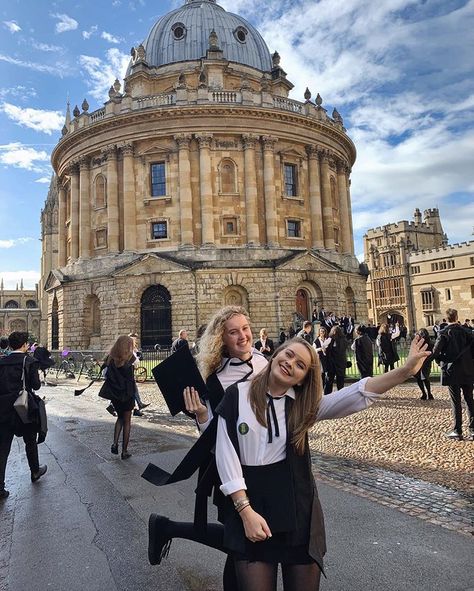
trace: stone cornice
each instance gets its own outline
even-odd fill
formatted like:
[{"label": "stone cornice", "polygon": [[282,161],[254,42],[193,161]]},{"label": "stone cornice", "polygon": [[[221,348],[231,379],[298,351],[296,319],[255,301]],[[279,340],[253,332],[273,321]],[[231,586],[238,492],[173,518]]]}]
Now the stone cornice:
[{"label": "stone cornice", "polygon": [[[240,106],[207,105],[202,106],[195,105],[191,106],[174,106],[170,108],[160,108],[145,111],[129,112],[109,118],[74,132],[61,139],[54,149],[51,157],[53,168],[57,170],[59,163],[60,154],[78,145],[102,134],[110,136],[111,131],[118,131],[130,126],[129,137],[135,141],[142,139],[136,132],[136,126],[141,123],[169,119],[170,123],[182,119],[191,119],[194,123],[186,131],[191,133],[195,131],[201,117],[216,117],[216,123],[213,127],[213,133],[234,133],[238,135],[237,129],[221,126],[223,121],[227,123],[234,118],[244,118],[246,128],[255,129],[254,123],[264,128],[266,122],[288,124],[290,129],[284,133],[285,139],[291,141],[288,132],[304,128],[311,131],[318,132],[323,136],[338,143],[345,152],[349,154],[351,164],[355,161],[356,150],[352,141],[344,132],[322,121],[316,120],[304,115],[262,107]],[[295,137],[295,141],[302,141],[302,139]],[[100,150],[99,145],[93,152]]]}]

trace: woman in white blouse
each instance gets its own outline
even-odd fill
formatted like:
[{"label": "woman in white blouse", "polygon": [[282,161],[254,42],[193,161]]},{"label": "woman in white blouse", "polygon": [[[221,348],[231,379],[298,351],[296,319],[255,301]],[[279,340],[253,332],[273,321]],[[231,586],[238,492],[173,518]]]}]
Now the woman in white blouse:
[{"label": "woman in white blouse", "polygon": [[308,431],[316,421],[342,417],[367,408],[383,393],[416,373],[429,353],[422,339],[415,337],[405,365],[380,376],[364,379],[327,396],[322,396],[318,357],[314,349],[301,339],[294,339],[284,344],[271,359],[268,367],[250,382],[236,384],[229,388],[218,410],[216,457],[222,492],[229,497],[228,509],[224,524],[224,544],[234,559],[239,588],[248,591],[276,591],[278,563],[282,563],[283,585],[285,591],[313,591],[318,589],[325,548],[324,523],[311,469],[308,441]]}]

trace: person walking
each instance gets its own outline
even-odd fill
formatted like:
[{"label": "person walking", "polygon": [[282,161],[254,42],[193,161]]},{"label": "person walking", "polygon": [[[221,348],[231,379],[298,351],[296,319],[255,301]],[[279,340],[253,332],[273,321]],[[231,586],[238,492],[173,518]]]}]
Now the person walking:
[{"label": "person walking", "polygon": [[405,366],[374,378],[366,378],[329,396],[322,397],[319,362],[314,348],[299,338],[289,341],[277,350],[266,369],[249,382],[235,384],[229,388],[218,410],[218,423],[216,447],[216,462],[221,483],[220,489],[229,499],[224,517],[225,544],[233,558],[239,589],[247,591],[277,591],[277,567],[281,563],[284,591],[318,591],[324,566],[323,559],[326,549],[324,520],[311,467],[308,432],[317,421],[343,417],[367,408],[383,393],[404,381],[418,370],[427,354],[421,338],[417,337],[412,344]]},{"label": "person walking", "polygon": [[122,446],[121,459],[127,459],[132,456],[128,451],[131,427],[131,417],[135,402],[135,391],[136,385],[134,377],[134,362],[136,358],[134,352],[134,338],[122,334],[116,341],[112,347],[105,361],[106,371],[105,380],[99,392],[99,396],[111,401],[117,416],[114,431],[113,443],[111,447],[111,453],[117,455],[118,453],[120,435],[122,434]]},{"label": "person walking", "polygon": [[364,325],[360,325],[355,328],[356,337],[351,346],[351,348],[354,352],[358,370],[361,376],[361,378],[373,376],[373,345],[371,340],[367,334],[367,330]]},{"label": "person walking", "polygon": [[466,404],[469,421],[468,430],[470,440],[474,440],[474,407],[473,394],[474,372],[474,333],[459,324],[457,310],[451,308],[446,311],[447,325],[440,331],[433,348],[433,358],[441,365],[441,384],[448,386],[451,403],[453,419],[453,428],[445,434],[448,439],[455,440],[462,440],[462,407],[461,392]]},{"label": "person walking", "polygon": [[268,333],[266,328],[262,328],[259,334],[260,338],[254,345],[257,350],[267,359],[271,357],[274,351],[274,347],[273,340],[268,337]]},{"label": "person walking", "polygon": [[399,359],[398,353],[397,353],[395,340],[399,335],[399,331],[395,330],[391,333],[387,323],[382,323],[380,326],[376,342],[378,350],[378,364],[384,366],[384,372],[394,369],[394,365]]},{"label": "person walking", "polygon": [[343,333],[342,329],[338,326],[333,326],[329,333],[330,343],[326,350],[327,360],[327,364],[326,383],[324,389],[324,394],[330,394],[333,389],[334,379],[338,391],[344,387],[345,375],[347,364],[347,349],[348,343]]},{"label": "person walking", "polygon": [[[9,336],[10,355],[0,358],[0,499],[6,499],[9,495],[9,491],[5,489],[5,476],[7,463],[14,435],[23,437],[32,483],[38,480],[47,472],[47,465],[39,465],[38,442],[38,430],[39,422],[37,417],[33,416],[35,397],[34,391],[39,390],[41,386],[38,370],[39,364],[37,360],[27,354],[28,346],[28,332],[13,332]],[[23,382],[29,395],[29,417],[31,422],[23,423],[14,408],[14,403],[23,388]]]},{"label": "person walking", "polygon": [[[420,369],[415,375],[415,378],[422,393],[420,400],[433,400],[431,389],[430,377],[432,365],[432,355],[428,356]],[[431,354],[433,350],[433,344],[428,332],[425,328],[421,328],[417,333],[424,341],[427,345],[427,349]]]},{"label": "person walking", "polygon": [[328,337],[328,329],[322,326],[319,329],[318,335],[313,344],[313,346],[318,354],[320,364],[322,381],[323,387],[324,388],[326,381],[326,375],[328,370],[328,366],[327,357],[326,351],[329,346],[331,342],[331,338]]},{"label": "person walking", "polygon": [[39,368],[43,374],[43,383],[46,384],[46,374],[47,370],[55,365],[55,360],[51,357],[51,353],[47,348],[40,344],[34,348],[33,357],[37,360],[39,364]]},{"label": "person walking", "polygon": [[186,329],[181,329],[178,334],[178,338],[174,340],[171,346],[171,354],[178,350],[180,348],[184,346],[189,346],[188,337],[188,333]]}]

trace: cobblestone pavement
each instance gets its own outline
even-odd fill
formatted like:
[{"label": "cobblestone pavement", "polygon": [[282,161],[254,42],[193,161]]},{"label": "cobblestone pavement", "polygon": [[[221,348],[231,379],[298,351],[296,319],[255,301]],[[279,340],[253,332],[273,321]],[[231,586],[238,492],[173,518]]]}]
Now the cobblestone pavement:
[{"label": "cobblestone pavement", "polygon": [[343,490],[394,508],[400,511],[438,525],[470,536],[474,536],[474,495],[465,494],[454,490],[360,462],[348,459],[317,455],[312,458],[313,467],[316,480],[323,481]]},{"label": "cobblestone pavement", "polygon": [[[313,456],[312,460],[316,479],[346,491],[377,502],[428,522],[470,536],[474,535],[474,447],[474,442],[453,443],[445,440],[442,434],[443,420],[448,428],[450,412],[446,389],[439,387],[433,387],[436,400],[429,405],[418,399],[419,393],[413,385],[408,384],[394,390],[368,410],[347,418],[319,423],[316,433],[310,432],[310,444]],[[144,401],[151,403],[139,421],[158,424],[166,430],[192,437],[197,435],[194,423],[182,414],[172,418],[155,384],[149,383],[139,386]],[[87,396],[99,401],[95,394],[99,387],[94,384]],[[74,381],[69,387],[77,387]]]}]

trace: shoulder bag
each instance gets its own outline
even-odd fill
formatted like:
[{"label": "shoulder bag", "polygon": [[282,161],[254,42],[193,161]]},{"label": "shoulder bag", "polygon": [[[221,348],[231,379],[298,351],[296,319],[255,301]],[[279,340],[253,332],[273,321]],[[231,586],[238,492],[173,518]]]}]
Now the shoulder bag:
[{"label": "shoulder bag", "polygon": [[26,355],[23,360],[22,375],[22,388],[18,395],[18,396],[14,403],[14,409],[20,418],[23,423],[29,423],[30,421],[28,415],[28,392],[26,388],[26,377],[25,373]]}]

